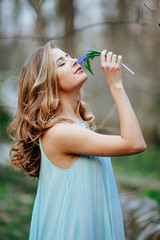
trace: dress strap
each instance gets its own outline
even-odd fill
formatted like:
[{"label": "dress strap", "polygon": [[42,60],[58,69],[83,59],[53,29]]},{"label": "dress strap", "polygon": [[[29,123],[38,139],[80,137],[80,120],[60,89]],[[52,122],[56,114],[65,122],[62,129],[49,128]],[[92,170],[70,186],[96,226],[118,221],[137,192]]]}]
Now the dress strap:
[{"label": "dress strap", "polygon": [[55,121],[64,122],[76,122],[74,123],[78,124],[82,126],[84,126],[89,129],[90,129],[89,125],[87,121],[77,121],[70,119],[65,118],[67,119],[63,118],[62,117],[62,121],[60,118],[56,117],[57,118],[53,118],[50,122],[50,123]]},{"label": "dress strap", "polygon": [[89,124],[88,126],[88,122],[84,121],[75,121],[75,123],[76,123],[89,129],[90,129]]}]

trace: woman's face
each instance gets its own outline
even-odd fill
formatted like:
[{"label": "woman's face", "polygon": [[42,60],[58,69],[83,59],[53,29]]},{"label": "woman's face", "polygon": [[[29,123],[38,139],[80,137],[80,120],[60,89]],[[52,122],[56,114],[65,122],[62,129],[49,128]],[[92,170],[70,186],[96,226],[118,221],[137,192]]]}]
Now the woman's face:
[{"label": "woman's face", "polygon": [[88,76],[83,70],[80,66],[75,58],[71,58],[69,54],[64,52],[61,50],[57,48],[53,48],[55,49],[52,49],[52,54],[57,65],[57,73],[59,90],[67,92],[72,91],[76,89],[80,89],[84,82],[87,80]]}]

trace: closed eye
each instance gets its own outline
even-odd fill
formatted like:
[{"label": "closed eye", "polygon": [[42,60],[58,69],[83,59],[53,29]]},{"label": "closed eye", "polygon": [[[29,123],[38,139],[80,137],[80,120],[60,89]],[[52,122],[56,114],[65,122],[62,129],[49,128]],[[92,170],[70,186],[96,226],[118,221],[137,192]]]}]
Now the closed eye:
[{"label": "closed eye", "polygon": [[[59,62],[58,66],[60,67],[64,65],[65,65],[65,60],[72,57],[67,53],[65,55],[65,59],[64,57],[60,57],[56,62]],[[61,62],[62,61],[64,62]]]},{"label": "closed eye", "polygon": [[63,63],[60,63],[59,67],[60,65],[60,67],[66,64],[65,63],[64,61]]}]

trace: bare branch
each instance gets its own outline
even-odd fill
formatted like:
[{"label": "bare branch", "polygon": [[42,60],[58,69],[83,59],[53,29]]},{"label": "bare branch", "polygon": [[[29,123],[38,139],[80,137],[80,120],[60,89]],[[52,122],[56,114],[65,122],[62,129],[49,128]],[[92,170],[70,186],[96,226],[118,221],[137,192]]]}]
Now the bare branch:
[{"label": "bare branch", "polygon": [[160,22],[158,22],[157,18],[153,15],[157,12],[156,11],[155,9],[150,9],[144,2],[144,6],[151,12],[153,17],[157,23],[160,28]]},{"label": "bare branch", "polygon": [[41,14],[41,10],[40,12],[41,7],[44,2],[44,0],[40,1],[40,2],[32,0],[28,0],[28,3],[31,5],[35,12],[37,16],[37,21],[36,19],[37,27],[38,27],[40,32],[42,33],[43,37],[42,41],[49,41],[49,39],[46,33],[45,28],[44,20]]},{"label": "bare branch", "polygon": [[43,41],[41,42],[52,40],[52,39],[57,40],[67,39],[69,37],[77,33],[77,32],[81,32],[91,28],[98,27],[96,26],[111,25],[128,24],[138,24],[144,26],[150,25],[148,23],[142,22],[137,21],[137,19],[133,20],[129,20],[111,21],[107,21],[99,22],[87,25],[87,26],[75,29],[73,29],[64,34],[65,35],[48,37],[47,38],[46,40],[46,36],[41,36],[23,35],[12,35],[14,36],[5,35],[2,33],[0,33],[0,39],[13,39],[24,40]]}]

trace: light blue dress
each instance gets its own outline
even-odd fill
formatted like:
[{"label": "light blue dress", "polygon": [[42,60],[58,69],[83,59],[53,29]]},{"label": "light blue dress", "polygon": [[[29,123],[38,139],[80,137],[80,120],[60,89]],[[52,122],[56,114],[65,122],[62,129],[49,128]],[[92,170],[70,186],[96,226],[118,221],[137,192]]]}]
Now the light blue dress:
[{"label": "light blue dress", "polygon": [[[123,221],[118,193],[110,158],[106,157],[84,156],[81,155],[74,165],[67,170],[56,167],[48,160],[44,153],[40,141],[41,157],[41,161],[40,174],[37,192],[32,215],[29,240],[125,240]],[[89,127],[83,122],[77,122],[87,128]]]}]

